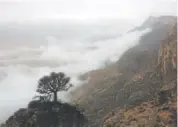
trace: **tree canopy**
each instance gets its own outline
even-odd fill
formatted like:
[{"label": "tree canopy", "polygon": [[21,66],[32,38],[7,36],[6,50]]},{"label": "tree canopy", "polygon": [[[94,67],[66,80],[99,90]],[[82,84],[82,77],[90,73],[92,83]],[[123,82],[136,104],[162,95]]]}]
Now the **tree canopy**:
[{"label": "tree canopy", "polygon": [[60,91],[67,91],[71,86],[72,88],[72,84],[68,83],[70,82],[70,77],[67,77],[63,72],[55,73],[57,72],[52,72],[49,76],[45,76],[41,78],[38,82],[38,85],[37,92],[43,95],[49,97],[52,93],[54,98],[53,99],[54,102],[57,102],[57,93]]}]

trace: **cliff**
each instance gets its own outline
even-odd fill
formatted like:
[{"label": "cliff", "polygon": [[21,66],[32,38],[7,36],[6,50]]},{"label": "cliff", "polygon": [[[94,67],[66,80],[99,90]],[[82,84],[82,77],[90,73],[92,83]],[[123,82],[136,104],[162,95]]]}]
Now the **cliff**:
[{"label": "cliff", "polygon": [[163,17],[163,23],[161,17],[160,17],[154,21],[159,22],[159,28],[157,25],[153,25],[154,20],[152,18],[151,22],[152,24],[148,27],[152,26],[152,32],[148,33],[141,37],[139,44],[125,52],[119,60],[119,61],[102,69],[92,71],[86,74],[89,78],[88,82],[77,90],[77,91],[73,93],[73,103],[77,103],[80,107],[84,108],[92,127],[97,127],[102,125],[106,119],[102,119],[108,115],[111,111],[115,112],[115,109],[125,109],[125,107],[129,108],[133,106],[139,106],[140,104],[156,98],[158,98],[158,94],[161,88],[165,85],[165,81],[162,75],[158,70],[163,67],[164,62],[163,62],[157,59],[162,59],[159,52],[160,46],[165,40],[171,36],[169,34],[172,29],[172,24],[173,26],[177,18],[173,17]]},{"label": "cliff", "polygon": [[87,127],[87,120],[85,116],[74,106],[72,106],[66,103],[62,103],[58,102],[59,103],[47,102],[33,101],[29,103],[28,108],[24,108],[20,109],[13,114],[1,127],[62,127]]},{"label": "cliff", "polygon": [[[173,25],[172,31],[170,31],[169,36],[168,38],[164,40],[164,41],[161,45],[159,52],[158,60],[158,64],[160,68],[160,70],[165,78],[166,77],[169,75],[170,78],[171,73],[176,72],[177,66],[177,23],[174,27]],[[175,74],[172,75],[175,76]]]},{"label": "cliff", "polygon": [[177,83],[176,79],[177,61],[177,53],[176,49],[177,45],[177,24],[175,24],[171,30],[170,30],[168,38],[163,41],[165,42],[161,44],[158,55],[158,72],[162,78],[163,81],[162,85],[164,85],[159,89],[157,94],[156,97],[149,101],[142,102],[141,104],[127,108],[122,108],[124,109],[117,108],[104,117],[104,122],[103,127],[136,127],[140,126],[149,127],[176,127],[177,125],[177,98],[176,91]]}]

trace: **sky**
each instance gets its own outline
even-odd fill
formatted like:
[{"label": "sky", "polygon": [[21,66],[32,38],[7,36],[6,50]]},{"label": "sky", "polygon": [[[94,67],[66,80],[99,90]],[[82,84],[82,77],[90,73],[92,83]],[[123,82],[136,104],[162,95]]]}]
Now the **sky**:
[{"label": "sky", "polygon": [[36,22],[42,22],[45,20],[77,20],[84,21],[82,20],[89,21],[107,19],[127,19],[134,20],[142,18],[149,15],[160,15],[165,14],[172,15],[176,15],[176,0],[0,0],[0,17],[4,18],[0,18],[0,22]]}]

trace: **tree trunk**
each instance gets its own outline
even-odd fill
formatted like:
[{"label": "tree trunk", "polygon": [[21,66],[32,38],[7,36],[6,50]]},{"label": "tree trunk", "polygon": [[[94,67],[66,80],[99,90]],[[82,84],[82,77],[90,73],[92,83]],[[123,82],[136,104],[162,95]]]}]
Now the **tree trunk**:
[{"label": "tree trunk", "polygon": [[57,102],[57,92],[54,92],[54,100],[52,101]]}]

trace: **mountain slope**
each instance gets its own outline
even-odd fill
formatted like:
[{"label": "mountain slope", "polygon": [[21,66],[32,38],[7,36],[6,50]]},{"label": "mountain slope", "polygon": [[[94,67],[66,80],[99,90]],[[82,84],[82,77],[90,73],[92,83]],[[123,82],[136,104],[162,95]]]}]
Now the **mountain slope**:
[{"label": "mountain slope", "polygon": [[177,61],[177,53],[176,49],[177,45],[177,23],[172,29],[170,32],[168,37],[160,47],[160,49],[158,55],[158,72],[162,78],[163,82],[164,82],[162,87],[156,95],[157,97],[152,99],[151,101],[147,101],[143,102],[139,105],[128,108],[120,109],[119,108],[112,111],[112,112],[105,116],[104,121],[104,127],[136,127],[140,126],[149,127],[176,127],[177,125],[177,115],[176,117],[177,109],[177,100],[176,91],[177,83],[176,79]]},{"label": "mountain slope", "polygon": [[[97,127],[102,125],[103,119],[109,112],[118,107],[122,108],[140,104],[141,102],[149,100],[156,97],[158,92],[164,83],[161,76],[158,72],[158,64],[157,60],[159,55],[158,52],[160,44],[163,40],[170,35],[160,32],[164,29],[171,28],[172,24],[174,24],[175,18],[170,17],[170,22],[164,22],[166,21],[161,22],[160,17],[158,22],[164,24],[159,27],[153,27],[151,32],[145,35],[140,39],[140,44],[130,49],[124,53],[117,63],[115,63],[103,69],[93,71],[88,73],[89,81],[75,92],[73,94],[73,102],[79,105],[84,108],[93,127]],[[157,33],[162,35],[160,36],[156,36]]]}]

